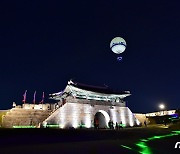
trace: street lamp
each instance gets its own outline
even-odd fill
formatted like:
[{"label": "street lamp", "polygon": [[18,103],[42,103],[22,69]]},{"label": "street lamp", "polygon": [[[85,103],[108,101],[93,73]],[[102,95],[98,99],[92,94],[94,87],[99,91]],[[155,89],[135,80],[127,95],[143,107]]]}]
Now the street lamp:
[{"label": "street lamp", "polygon": [[164,104],[160,104],[159,107],[162,112],[161,111],[162,115],[164,115],[165,104],[164,106]]},{"label": "street lamp", "polygon": [[160,104],[159,107],[162,111],[165,107],[165,105],[164,104]]},{"label": "street lamp", "polygon": [[165,111],[164,113],[166,107],[165,106],[164,104],[159,104],[159,107],[161,111],[160,114],[161,115],[163,116],[163,119],[162,119],[165,126],[167,125],[167,119],[165,115]]}]

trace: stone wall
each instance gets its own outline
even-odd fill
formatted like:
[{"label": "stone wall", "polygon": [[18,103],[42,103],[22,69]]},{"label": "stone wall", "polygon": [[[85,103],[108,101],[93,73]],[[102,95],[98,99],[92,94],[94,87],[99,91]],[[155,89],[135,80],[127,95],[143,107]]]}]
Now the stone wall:
[{"label": "stone wall", "polygon": [[82,100],[79,102],[72,101],[68,100],[64,105],[59,108],[46,119],[43,123],[45,127],[48,125],[59,125],[60,128],[67,128],[72,127],[77,128],[81,126],[79,125],[83,125],[87,128],[93,127],[94,125],[94,119],[95,115],[97,112],[101,112],[104,116],[106,120],[106,127],[108,127],[108,124],[109,120],[113,121],[114,125],[117,121],[117,123],[121,123],[125,125],[126,126],[132,126],[139,125],[140,122],[136,118],[129,109],[128,107],[114,106],[111,105],[107,102],[103,102],[97,101],[93,103],[89,102],[89,103],[85,101],[87,100]]},{"label": "stone wall", "polygon": [[9,111],[7,110],[0,110],[0,127],[2,127],[2,117]]},{"label": "stone wall", "polygon": [[54,105],[52,104],[47,104],[49,103],[43,104],[31,104],[25,103],[27,104],[23,104],[22,107],[24,109],[30,109],[43,110],[50,110],[54,108]]},{"label": "stone wall", "polygon": [[34,126],[38,127],[40,123],[41,123],[50,115],[50,111],[48,110],[41,110],[29,109],[17,108],[13,108],[4,115],[2,119],[2,126],[6,128],[12,128],[14,126]]},{"label": "stone wall", "polygon": [[146,118],[146,114],[136,113],[134,115],[141,123],[141,125],[144,125],[144,122],[145,120],[147,124],[149,124],[149,120],[150,119]]}]

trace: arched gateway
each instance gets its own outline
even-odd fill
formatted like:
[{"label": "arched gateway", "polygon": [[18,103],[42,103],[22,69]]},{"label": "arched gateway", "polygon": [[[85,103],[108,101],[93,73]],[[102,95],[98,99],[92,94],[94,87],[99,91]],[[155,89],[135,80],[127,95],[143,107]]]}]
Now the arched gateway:
[{"label": "arched gateway", "polygon": [[107,87],[101,87],[91,86],[73,82],[70,79],[67,86],[62,92],[51,94],[51,99],[58,100],[57,107],[55,111],[42,123],[45,125],[57,126],[60,128],[67,128],[72,127],[77,128],[81,127],[90,128],[94,127],[95,119],[98,119],[100,128],[107,128],[110,120],[115,124],[116,122],[124,124],[126,126],[132,126],[139,125],[139,122],[134,116],[128,107],[127,108],[125,102],[123,99],[128,96],[130,96],[130,91],[125,91],[121,92],[112,90]]},{"label": "arched gateway", "polygon": [[95,114],[94,119],[94,120],[96,123],[97,121],[99,126],[97,127],[102,128],[108,128],[108,123],[110,120],[110,118],[107,112],[103,110],[100,110]]}]

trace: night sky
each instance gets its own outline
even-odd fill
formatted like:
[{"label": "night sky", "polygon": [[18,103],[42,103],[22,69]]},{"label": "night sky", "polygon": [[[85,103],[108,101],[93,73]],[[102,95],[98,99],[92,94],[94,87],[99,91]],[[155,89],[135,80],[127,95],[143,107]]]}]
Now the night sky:
[{"label": "night sky", "polygon": [[[168,109],[176,109],[180,107],[180,59],[180,45],[179,41],[180,33],[180,2],[159,0],[159,2],[155,1],[112,1],[106,0],[92,1],[62,1],[32,1],[9,1],[5,0],[0,2],[0,103],[0,109],[10,109],[14,100],[17,104],[22,104],[24,90],[28,90],[27,97],[28,102],[32,103],[34,90],[37,90],[37,102],[41,101],[41,95],[44,90],[47,102],[51,102],[48,98],[48,94],[60,91],[64,89],[69,79],[73,79],[78,82],[88,84],[101,86],[106,85],[116,90],[129,90],[132,95],[126,98],[128,107],[134,112],[150,112],[157,111],[159,103],[164,102]],[[123,37],[127,43],[127,48],[123,54],[123,61],[119,62],[116,60],[117,56],[110,49],[109,45],[111,40],[117,36]]]}]

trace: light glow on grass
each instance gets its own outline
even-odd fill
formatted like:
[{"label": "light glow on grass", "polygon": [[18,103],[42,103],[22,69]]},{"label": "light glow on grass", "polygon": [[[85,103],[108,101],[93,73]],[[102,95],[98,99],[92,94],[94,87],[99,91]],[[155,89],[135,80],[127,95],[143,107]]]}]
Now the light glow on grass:
[{"label": "light glow on grass", "polygon": [[148,147],[146,143],[141,141],[142,142],[139,142],[135,145],[137,146],[142,149],[139,151],[139,153],[146,154],[151,154],[152,153],[150,147]]},{"label": "light glow on grass", "polygon": [[36,128],[36,126],[13,126],[13,128]]},{"label": "light glow on grass", "polygon": [[80,124],[78,128],[87,128],[85,124]]},{"label": "light glow on grass", "polygon": [[124,145],[120,145],[123,147],[127,149],[133,150],[132,149],[132,148]]},{"label": "light glow on grass", "polygon": [[125,127],[127,126],[124,124],[119,124],[119,126],[124,128]]},{"label": "light glow on grass", "polygon": [[47,127],[45,128],[59,128],[59,124],[49,124],[45,126]]},{"label": "light glow on grass", "polygon": [[[139,151],[137,152],[144,154],[152,154],[152,152],[150,148],[147,144],[147,142],[154,140],[165,138],[174,136],[179,135],[180,135],[180,131],[179,130],[177,131],[173,131],[170,133],[165,135],[161,135],[157,136],[157,135],[144,139],[140,139],[140,141],[134,144],[139,148]],[[137,151],[132,148],[124,145],[120,145],[123,147],[131,150]]]},{"label": "light glow on grass", "polygon": [[172,131],[172,132],[177,134],[180,135],[180,131]]}]

